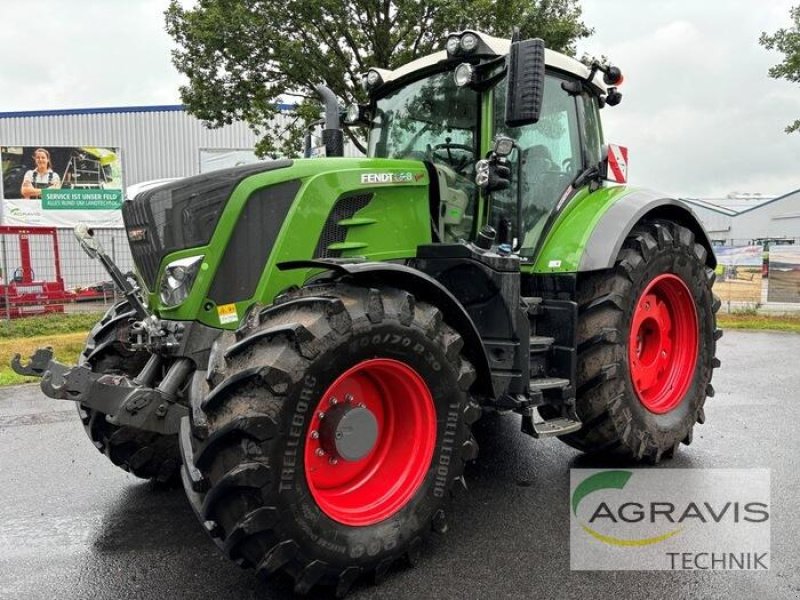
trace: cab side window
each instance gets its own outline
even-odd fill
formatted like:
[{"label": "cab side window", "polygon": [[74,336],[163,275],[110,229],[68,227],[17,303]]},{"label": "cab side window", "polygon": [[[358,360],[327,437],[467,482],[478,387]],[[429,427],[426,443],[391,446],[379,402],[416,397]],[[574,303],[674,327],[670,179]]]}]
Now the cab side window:
[{"label": "cab side window", "polygon": [[585,142],[585,154],[589,165],[593,165],[599,163],[601,159],[601,149],[603,141],[603,135],[597,99],[593,96],[585,92],[581,96],[583,107],[583,135]]}]

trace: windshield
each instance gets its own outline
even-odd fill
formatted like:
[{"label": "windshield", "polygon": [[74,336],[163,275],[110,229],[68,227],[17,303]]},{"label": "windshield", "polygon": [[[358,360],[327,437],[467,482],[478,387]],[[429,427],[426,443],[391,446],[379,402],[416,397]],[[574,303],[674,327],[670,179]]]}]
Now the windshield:
[{"label": "windshield", "polygon": [[456,86],[451,71],[445,71],[419,80],[397,90],[378,100],[369,136],[369,156],[381,158],[404,158],[428,161],[434,164],[438,173],[441,208],[440,238],[444,241],[455,241],[470,237],[478,191],[474,183],[474,165],[478,155],[479,127],[479,94],[469,88]]},{"label": "windshield", "polygon": [[448,71],[429,76],[391,93],[378,101],[376,115],[371,128],[369,142],[369,155],[373,157],[390,158],[425,158],[435,150],[455,146],[463,152],[474,154],[477,138],[479,97],[476,92],[465,87],[460,88],[455,85],[452,72]]}]

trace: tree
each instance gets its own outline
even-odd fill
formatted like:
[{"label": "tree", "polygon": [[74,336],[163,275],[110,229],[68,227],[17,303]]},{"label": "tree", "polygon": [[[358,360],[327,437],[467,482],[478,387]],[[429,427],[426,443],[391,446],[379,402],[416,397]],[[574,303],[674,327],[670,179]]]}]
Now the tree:
[{"label": "tree", "polygon": [[[770,77],[778,79],[782,78],[795,83],[800,83],[800,5],[790,8],[790,15],[793,25],[789,28],[781,28],[770,36],[765,32],[761,35],[759,41],[762,46],[769,50],[777,50],[786,56],[782,62],[770,68],[768,72]],[[786,133],[800,131],[800,118],[786,127]]]},{"label": "tree", "polygon": [[[578,0],[430,0],[426,2],[411,0],[199,0],[195,8],[183,8],[178,0],[172,0],[165,14],[167,31],[178,46],[173,52],[173,65],[189,79],[189,84],[180,88],[181,97],[189,112],[215,128],[238,120],[247,122],[261,139],[256,149],[260,155],[296,155],[306,124],[320,117],[319,103],[312,91],[315,84],[324,83],[345,103],[366,99],[360,88],[360,74],[372,67],[391,69],[441,48],[447,33],[472,27],[500,37],[510,37],[513,26],[519,26],[523,37],[541,37],[551,49],[574,54],[574,41],[589,36],[593,31],[582,22]],[[277,104],[288,97],[299,102],[292,125],[280,131],[269,124],[278,111]]]}]

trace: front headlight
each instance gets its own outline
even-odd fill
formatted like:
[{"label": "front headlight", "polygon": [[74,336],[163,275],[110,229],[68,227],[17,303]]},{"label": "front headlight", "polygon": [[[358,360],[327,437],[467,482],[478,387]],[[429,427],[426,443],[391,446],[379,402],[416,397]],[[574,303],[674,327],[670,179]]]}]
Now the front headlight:
[{"label": "front headlight", "polygon": [[474,72],[474,69],[472,65],[468,63],[461,63],[456,69],[454,73],[454,79],[457,87],[463,87],[469,84],[472,80]]},{"label": "front headlight", "polygon": [[162,276],[160,286],[160,298],[163,305],[169,307],[176,306],[185,300],[188,296],[198,273],[203,262],[204,255],[182,258],[172,262],[167,265]]},{"label": "front headlight", "polygon": [[468,54],[474,51],[478,46],[479,42],[479,38],[474,33],[468,32],[464,33],[460,40],[460,46],[464,53]]}]

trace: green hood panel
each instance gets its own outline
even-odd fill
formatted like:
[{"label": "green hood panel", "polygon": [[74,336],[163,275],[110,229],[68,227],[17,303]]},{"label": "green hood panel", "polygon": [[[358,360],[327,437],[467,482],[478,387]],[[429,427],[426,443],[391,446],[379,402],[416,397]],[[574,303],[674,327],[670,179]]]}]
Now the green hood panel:
[{"label": "green hood panel", "polygon": [[[413,258],[419,245],[431,243],[428,172],[422,162],[406,160],[326,158],[297,160],[289,167],[261,173],[243,179],[232,192],[208,245],[174,252],[163,259],[159,271],[161,275],[166,264],[177,259],[201,254],[206,257],[189,296],[182,304],[172,308],[160,307],[157,289],[150,292],[149,301],[162,318],[178,320],[198,320],[212,327],[235,328],[247,309],[255,303],[268,304],[279,293],[289,288],[302,285],[314,271],[308,270],[279,271],[277,263],[331,256],[344,258],[357,257],[377,261]],[[299,181],[299,187],[274,240],[263,240],[272,245],[252,296],[219,306],[209,294],[226,250],[237,243],[235,234],[240,218],[247,218],[253,212],[247,208],[248,201],[269,202],[269,188],[290,181]],[[337,208],[337,200],[357,198],[356,210],[345,215]],[[337,239],[322,237],[336,231]]]}]

